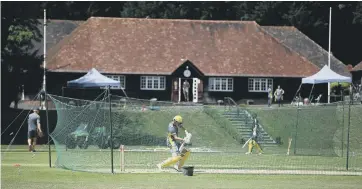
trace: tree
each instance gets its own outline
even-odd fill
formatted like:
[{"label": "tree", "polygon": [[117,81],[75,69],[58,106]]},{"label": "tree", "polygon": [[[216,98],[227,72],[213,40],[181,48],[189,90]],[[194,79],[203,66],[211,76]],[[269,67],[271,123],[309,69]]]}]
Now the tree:
[{"label": "tree", "polygon": [[[35,56],[34,54],[30,54],[28,50],[32,48],[32,40],[39,40],[41,36],[39,29],[37,27],[38,21],[34,18],[37,14],[33,12],[38,9],[41,3],[33,3],[5,2],[1,4],[2,18],[2,30],[1,61],[2,71],[1,75],[2,79],[2,108],[8,107],[12,101],[17,101],[20,87],[24,82],[24,78],[26,74],[35,74],[34,70],[39,70],[40,68],[38,64],[37,67],[35,61],[40,61],[40,58]],[[34,81],[36,81],[34,77]]]},{"label": "tree", "polygon": [[353,22],[354,24],[358,24],[362,25],[362,2],[358,2],[356,6],[354,13],[353,11],[354,17]]},{"label": "tree", "polygon": [[86,20],[90,17],[94,16],[109,17],[119,17],[119,13],[123,6],[124,2],[103,2],[85,1],[75,2],[71,1],[63,2],[53,1],[49,1],[44,3],[43,7],[47,9],[48,18],[53,19],[77,20]]},{"label": "tree", "polygon": [[236,19],[234,14],[232,10],[232,4],[235,2],[128,2],[125,3],[122,11],[121,12],[121,17],[144,18],[152,18],[175,19],[182,19],[215,20],[219,20]]},{"label": "tree", "polygon": [[161,1],[157,2],[126,2],[124,6],[122,11],[120,13],[122,17],[135,18],[176,18],[184,18],[187,14],[188,12],[187,7],[183,7],[183,3],[177,2],[164,2]]}]

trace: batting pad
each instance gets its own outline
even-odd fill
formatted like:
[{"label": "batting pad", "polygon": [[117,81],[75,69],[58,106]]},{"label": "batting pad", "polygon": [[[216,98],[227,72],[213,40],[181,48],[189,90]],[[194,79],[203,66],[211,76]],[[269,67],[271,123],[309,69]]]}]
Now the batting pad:
[{"label": "batting pad", "polygon": [[175,157],[168,158],[168,159],[161,163],[161,167],[167,167],[172,165],[178,162],[183,157],[179,156],[175,156]]},{"label": "batting pad", "polygon": [[180,160],[178,165],[178,169],[179,169],[184,165],[186,160],[187,160],[190,155],[190,151],[187,151],[184,155]]}]

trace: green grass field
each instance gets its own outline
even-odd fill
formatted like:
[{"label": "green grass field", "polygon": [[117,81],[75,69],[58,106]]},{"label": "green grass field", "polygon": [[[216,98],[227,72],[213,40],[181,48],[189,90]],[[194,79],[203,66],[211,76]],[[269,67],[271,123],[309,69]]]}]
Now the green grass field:
[{"label": "green grass field", "polygon": [[[43,188],[85,188],[89,189],[104,188],[156,188],[160,189],[165,188],[289,188],[314,188],[318,189],[323,188],[333,189],[346,188],[346,189],[359,188],[362,184],[361,176],[336,176],[314,175],[264,175],[252,174],[204,174],[195,172],[193,177],[188,177],[181,174],[165,173],[150,174],[152,173],[108,174],[80,172],[48,167],[48,152],[37,152],[34,157],[31,152],[26,152],[26,146],[13,146],[9,151],[5,151],[7,146],[3,146],[2,151],[1,171],[2,175],[1,180],[2,188],[32,189]],[[53,154],[53,163],[56,159],[55,154]],[[38,147],[44,151],[47,147]],[[139,155],[133,153],[132,158]],[[20,164],[19,168],[13,165]],[[163,157],[163,154],[158,157]],[[251,158],[250,156],[244,158]]]},{"label": "green grass field", "polygon": [[[257,154],[247,155],[242,152],[192,152],[190,157],[186,164],[187,165],[195,166],[195,170],[205,171],[214,170],[232,171],[249,170],[252,172],[260,170],[270,172],[277,170],[288,172],[289,171],[296,171],[301,173],[311,171],[322,173],[330,171],[340,171],[341,173],[346,170],[346,158],[340,157],[310,156],[276,155],[267,149],[265,149],[266,153],[259,155]],[[91,145],[88,149],[84,150],[75,149],[66,151],[58,148],[57,153],[53,151],[53,158],[57,157],[57,165],[62,166],[67,169],[83,171],[84,170],[96,172],[110,172],[111,162],[111,154],[110,150],[101,150]],[[156,164],[168,158],[170,155],[167,150],[159,151],[131,151],[133,146],[126,146],[125,157],[125,168],[128,170],[135,170],[140,172],[157,171]],[[352,156],[349,161],[349,172],[362,172],[362,156]],[[119,172],[120,166],[120,152],[114,149],[114,169]],[[18,161],[22,161],[23,156],[8,158],[5,152],[4,162],[15,165]],[[27,146],[18,146],[10,149],[10,153],[16,153],[23,154]],[[47,146],[38,147],[42,151],[47,151]],[[42,164],[35,159],[35,163]],[[151,146],[146,148],[153,149]]]}]

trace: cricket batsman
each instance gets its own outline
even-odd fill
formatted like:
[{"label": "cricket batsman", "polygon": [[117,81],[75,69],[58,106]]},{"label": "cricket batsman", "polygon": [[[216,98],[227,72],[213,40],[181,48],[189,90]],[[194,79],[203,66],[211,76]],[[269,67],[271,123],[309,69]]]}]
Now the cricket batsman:
[{"label": "cricket batsman", "polygon": [[251,138],[248,141],[248,148],[249,146],[248,152],[245,153],[247,154],[251,154],[252,152],[252,150],[254,146],[258,149],[260,155],[262,153],[262,149],[261,149],[259,144],[258,143],[257,128],[258,124],[256,118],[255,120],[255,126],[254,126]]},{"label": "cricket batsman", "polygon": [[[167,145],[170,149],[172,156],[156,166],[161,170],[163,169],[161,168],[168,167],[174,165],[174,168],[179,172],[181,168],[190,155],[190,150],[184,148],[184,145],[190,143],[190,140],[192,135],[184,128],[182,124],[183,120],[181,116],[179,115],[178,115],[173,118],[173,121],[169,123],[168,127],[167,140]],[[183,129],[186,133],[186,137],[181,139],[178,135],[178,130],[179,128]]]}]

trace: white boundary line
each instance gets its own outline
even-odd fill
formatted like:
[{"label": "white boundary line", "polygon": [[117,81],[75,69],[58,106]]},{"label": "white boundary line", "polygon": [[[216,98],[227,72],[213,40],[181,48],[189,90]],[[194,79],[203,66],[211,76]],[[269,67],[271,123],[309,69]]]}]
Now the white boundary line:
[{"label": "white boundary line", "polygon": [[[202,168],[198,169],[195,165],[194,174],[252,174],[275,175],[337,175],[344,176],[342,175],[358,176],[362,176],[362,172],[352,171],[335,171],[313,170],[280,170],[250,169],[228,169],[216,168],[212,169]],[[182,173],[176,171],[172,169],[165,169],[161,170],[149,168],[144,169],[140,168],[139,169],[135,168],[131,168],[121,172],[119,169],[115,169],[115,173],[125,174],[129,174],[156,173]],[[104,169],[97,168],[95,169],[89,169],[79,170],[79,172],[87,172],[110,173],[110,168]],[[23,166],[27,167],[31,166],[38,167],[48,167],[48,164],[21,164],[20,167]],[[14,164],[5,163],[1,166],[14,166]],[[59,167],[58,169],[63,169]],[[78,171],[77,169],[73,171]]]},{"label": "white boundary line", "polygon": [[[124,152],[167,152],[171,149],[167,148],[163,148],[161,147],[159,148],[155,148],[137,149],[125,149]],[[205,148],[188,148],[194,153],[224,153],[226,152],[214,150]],[[1,152],[12,153],[22,153],[20,152],[29,153],[26,148],[22,149],[13,149],[9,151],[1,150]],[[81,152],[100,152],[98,151],[110,152],[110,150],[108,149],[104,150],[98,149],[88,149]],[[74,152],[77,150],[67,150],[70,152]],[[59,151],[65,151],[65,147],[64,149],[58,150]],[[49,152],[47,151],[37,151],[40,152]],[[57,151],[53,151],[51,152],[55,152]],[[243,153],[242,151],[241,153]]]},{"label": "white boundary line", "polygon": [[[195,174],[253,174],[274,175],[342,175],[340,176],[345,175],[362,176],[362,172],[358,172],[336,171],[325,171],[303,170],[261,170],[239,169],[199,169],[195,168],[194,173]],[[123,172],[126,173],[180,173],[173,170],[162,170],[162,171],[155,169],[130,169]]]}]

